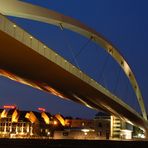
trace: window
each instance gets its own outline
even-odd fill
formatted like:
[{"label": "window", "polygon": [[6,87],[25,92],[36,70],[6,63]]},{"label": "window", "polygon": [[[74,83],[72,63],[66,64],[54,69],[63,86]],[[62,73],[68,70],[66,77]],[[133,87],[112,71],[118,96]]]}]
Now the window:
[{"label": "window", "polygon": [[99,122],[98,127],[102,128],[102,123],[100,123]]}]

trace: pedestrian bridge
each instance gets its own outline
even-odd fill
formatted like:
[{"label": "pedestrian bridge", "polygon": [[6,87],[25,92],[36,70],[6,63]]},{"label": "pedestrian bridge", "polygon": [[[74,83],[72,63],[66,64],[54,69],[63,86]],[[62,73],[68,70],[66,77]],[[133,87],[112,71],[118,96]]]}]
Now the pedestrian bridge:
[{"label": "pedestrian bridge", "polygon": [[[67,17],[63,15],[40,7],[25,3],[15,0],[8,0],[6,1],[0,0],[0,68],[0,74],[11,79],[21,83],[26,84],[35,88],[45,91],[49,92],[60,97],[64,99],[69,99],[79,103],[83,104],[88,107],[95,109],[100,109],[117,116],[130,123],[139,126],[147,132],[148,130],[148,123],[145,109],[144,104],[140,90],[137,82],[131,69],[125,60],[116,48],[99,34],[93,30],[77,21],[71,18]],[[54,51],[45,45],[30,34],[9,20],[5,15],[9,15],[31,19],[59,26],[62,28],[60,29],[66,28],[85,36],[103,47],[107,51],[109,55],[113,57],[121,67],[130,81],[133,88],[137,97],[142,113],[143,117],[128,105],[115,95],[113,94],[78,68],[69,62]]]}]

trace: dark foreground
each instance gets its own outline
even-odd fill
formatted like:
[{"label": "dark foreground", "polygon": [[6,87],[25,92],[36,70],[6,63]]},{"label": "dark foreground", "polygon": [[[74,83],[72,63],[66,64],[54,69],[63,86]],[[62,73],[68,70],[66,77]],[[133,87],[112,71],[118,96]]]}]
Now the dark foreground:
[{"label": "dark foreground", "polygon": [[148,146],[148,141],[108,141],[90,140],[91,141],[87,140],[49,140],[29,139],[0,139],[0,148],[27,148],[35,148],[39,147],[44,148],[76,148],[80,147],[85,148],[112,148],[110,147],[119,148],[133,148],[137,147],[142,148],[147,148]]}]

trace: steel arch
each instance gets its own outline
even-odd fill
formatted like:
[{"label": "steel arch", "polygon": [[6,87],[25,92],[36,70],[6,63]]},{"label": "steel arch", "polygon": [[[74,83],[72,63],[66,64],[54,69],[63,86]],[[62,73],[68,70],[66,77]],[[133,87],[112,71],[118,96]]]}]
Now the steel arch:
[{"label": "steel arch", "polygon": [[42,7],[37,6],[27,3],[22,2],[17,0],[0,0],[0,13],[2,13],[4,15],[14,16],[18,17],[25,18],[42,22],[58,26],[65,28],[78,33],[88,38],[92,38],[93,41],[100,45],[107,51],[109,55],[113,57],[123,70],[130,82],[136,95],[137,99],[141,109],[142,114],[144,119],[147,120],[147,116],[143,98],[139,87],[133,72],[128,64],[117,48],[114,46],[102,36],[97,32],[83,24],[76,20],[62,14],[58,13],[54,11],[49,10]]}]

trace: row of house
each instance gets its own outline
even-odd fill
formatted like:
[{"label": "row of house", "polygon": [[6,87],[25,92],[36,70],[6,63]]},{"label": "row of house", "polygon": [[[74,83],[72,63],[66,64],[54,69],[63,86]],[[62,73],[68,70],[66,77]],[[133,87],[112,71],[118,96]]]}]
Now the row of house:
[{"label": "row of house", "polygon": [[23,111],[19,110],[16,108],[13,108],[9,109],[0,109],[0,137],[21,138],[43,138],[64,139],[103,139],[118,138],[131,139],[132,137],[132,128],[128,129],[126,127],[120,119],[102,112],[100,112],[96,115],[94,119],[82,119],[76,118],[78,119],[69,118],[65,118],[60,114],[52,115],[44,110],[40,109],[40,112],[32,111]]},{"label": "row of house", "polygon": [[54,116],[53,116],[49,113],[45,112],[27,111],[21,111],[15,108],[14,109],[10,109],[8,110],[4,109],[0,109],[0,133],[1,137],[37,137],[48,136],[52,136],[53,133],[55,129],[57,130],[61,130],[62,128],[62,126],[58,119]]}]

